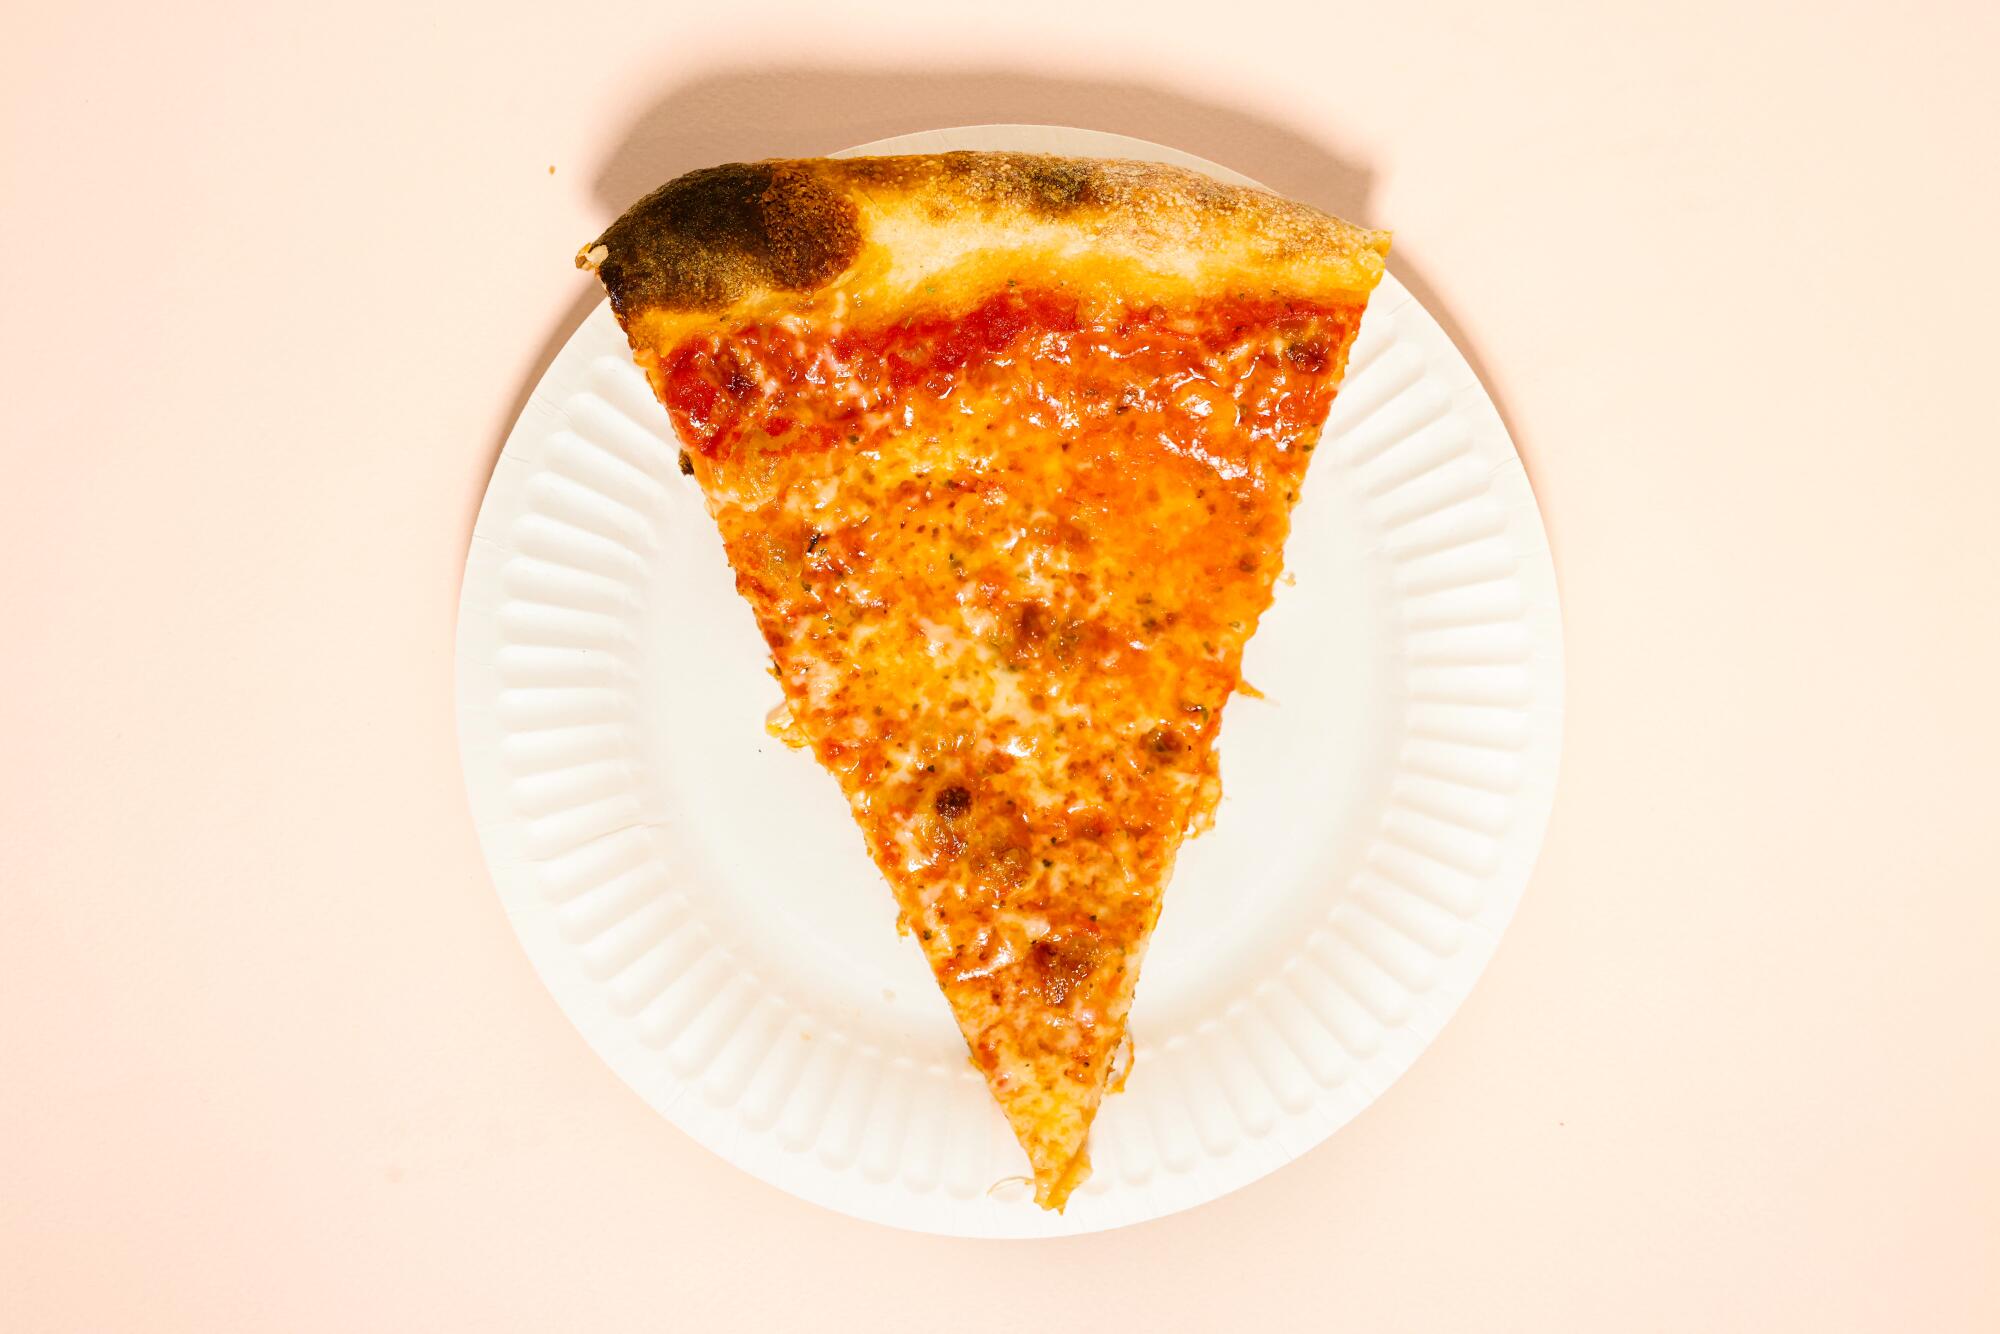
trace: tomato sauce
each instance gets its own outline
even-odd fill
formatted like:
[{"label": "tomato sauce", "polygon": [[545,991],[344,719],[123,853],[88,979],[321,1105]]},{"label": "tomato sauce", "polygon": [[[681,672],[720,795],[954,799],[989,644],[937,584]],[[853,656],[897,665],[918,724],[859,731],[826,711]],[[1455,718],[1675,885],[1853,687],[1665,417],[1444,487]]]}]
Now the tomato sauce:
[{"label": "tomato sauce", "polygon": [[[725,459],[750,436],[762,436],[759,448],[795,451],[851,446],[894,424],[906,404],[940,404],[967,387],[999,405],[1037,400],[1073,429],[1087,429],[1092,421],[1137,411],[1156,413],[1166,434],[1188,448],[1201,448],[1221,396],[1235,401],[1237,429],[1246,439],[1284,446],[1318,423],[1333,395],[1329,348],[1343,346],[1360,310],[1354,306],[1237,297],[1187,308],[1150,304],[1086,318],[1074,297],[1061,291],[1008,289],[964,312],[930,311],[872,328],[858,325],[831,334],[781,319],[742,327],[725,336],[699,334],[675,347],[658,367],[661,395],[683,439],[711,459]],[[1172,400],[1160,395],[1168,385],[1192,391]]]}]

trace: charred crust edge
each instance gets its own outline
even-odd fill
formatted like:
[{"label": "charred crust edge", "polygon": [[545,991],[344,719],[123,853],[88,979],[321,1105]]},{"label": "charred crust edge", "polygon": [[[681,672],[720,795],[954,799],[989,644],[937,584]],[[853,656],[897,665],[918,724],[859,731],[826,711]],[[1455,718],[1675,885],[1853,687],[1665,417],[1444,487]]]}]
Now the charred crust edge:
[{"label": "charred crust edge", "polygon": [[618,314],[650,308],[717,310],[758,286],[787,291],[808,291],[832,281],[852,262],[861,245],[856,205],[805,163],[728,164],[695,171],[674,179],[640,200],[577,257],[580,267],[596,267]]}]

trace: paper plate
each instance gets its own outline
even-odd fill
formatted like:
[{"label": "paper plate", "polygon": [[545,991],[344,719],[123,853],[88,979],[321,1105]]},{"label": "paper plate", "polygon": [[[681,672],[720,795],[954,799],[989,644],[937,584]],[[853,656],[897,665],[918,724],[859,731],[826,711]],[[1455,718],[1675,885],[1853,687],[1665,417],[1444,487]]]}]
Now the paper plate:
[{"label": "paper plate", "polygon": [[[1244,672],[1266,695],[1232,702],[1219,740],[1224,796],[1213,831],[1185,846],[1131,1013],[1137,1059],[1125,1092],[1107,1099],[1091,1140],[1096,1172],[1061,1216],[1036,1209],[1020,1179],[1026,1163],[982,1083],[830,776],[764,731],[779,690],[693,482],[679,475],[669,426],[602,305],[558,354],[511,432],[480,512],[462,593],[457,660],[460,739],[472,805],[496,887],[531,960],[581,1034],[644,1099],[713,1152],[795,1195],[856,1216],[925,1232],[998,1237],[1081,1233],[1153,1218],[1215,1198],[1301,1155],[1363,1109],[1412,1063],[1475,983],[1528,879],[1555,791],[1563,654],[1548,543],[1519,460],[1489,399],[1442,331],[1392,276],[1374,294],[1298,509],[1277,597],[1247,653]],[[1148,142],[1070,129],[1011,126],[926,132],[854,152],[1011,148],[1175,161],[1232,181],[1234,173]]]}]

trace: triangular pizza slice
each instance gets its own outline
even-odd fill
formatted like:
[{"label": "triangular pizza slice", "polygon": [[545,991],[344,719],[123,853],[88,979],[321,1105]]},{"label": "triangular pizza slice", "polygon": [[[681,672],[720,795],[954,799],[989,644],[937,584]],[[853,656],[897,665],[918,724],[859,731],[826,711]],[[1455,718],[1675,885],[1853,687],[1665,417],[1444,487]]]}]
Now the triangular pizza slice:
[{"label": "triangular pizza slice", "polygon": [[1294,502],[1389,239],[1271,194],[1157,164],[998,153],[761,162],[690,172],[638,202],[577,258],[602,278],[640,364],[666,407],[776,666],[796,735],[834,776],[991,1089],[1029,1158],[1040,1204],[1058,1209],[1089,1170],[1084,1142],[1103,1095],[1122,1076],[1133,987],[1182,838],[1209,818],[1219,793],[1214,742],[1245,645],[1270,601]]}]

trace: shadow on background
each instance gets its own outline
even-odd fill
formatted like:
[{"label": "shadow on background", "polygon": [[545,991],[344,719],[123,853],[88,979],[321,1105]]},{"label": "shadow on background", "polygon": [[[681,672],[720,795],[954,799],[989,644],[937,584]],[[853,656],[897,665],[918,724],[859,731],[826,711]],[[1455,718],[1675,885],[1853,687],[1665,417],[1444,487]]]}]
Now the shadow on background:
[{"label": "shadow on background", "polygon": [[1126,83],[1085,83],[1030,74],[975,69],[938,74],[795,68],[715,73],[671,89],[638,118],[598,169],[592,184],[608,221],[636,199],[678,173],[719,162],[783,156],[819,156],[873,140],[915,131],[989,123],[1073,125],[1151,140],[1225,164],[1277,191],[1366,224],[1373,173],[1299,133],[1229,108],[1197,101],[1152,87]]},{"label": "shadow on background", "polygon": [[[607,224],[639,197],[684,171],[724,162],[788,156],[817,156],[905,132],[991,123],[1068,125],[1129,135],[1177,148],[1230,167],[1283,194],[1365,225],[1394,225],[1374,215],[1371,197],[1375,174],[1368,166],[1341,156],[1303,132],[1238,110],[1144,84],[1084,82],[1027,73],[977,68],[943,73],[797,67],[721,70],[671,87],[635,120],[594,171],[591,186]],[[1511,434],[1512,418],[1476,347],[1412,261],[1408,241],[1399,236],[1388,266],[1452,338],[1492,397]],[[514,415],[576,327],[602,297],[591,281],[542,348]]]}]

